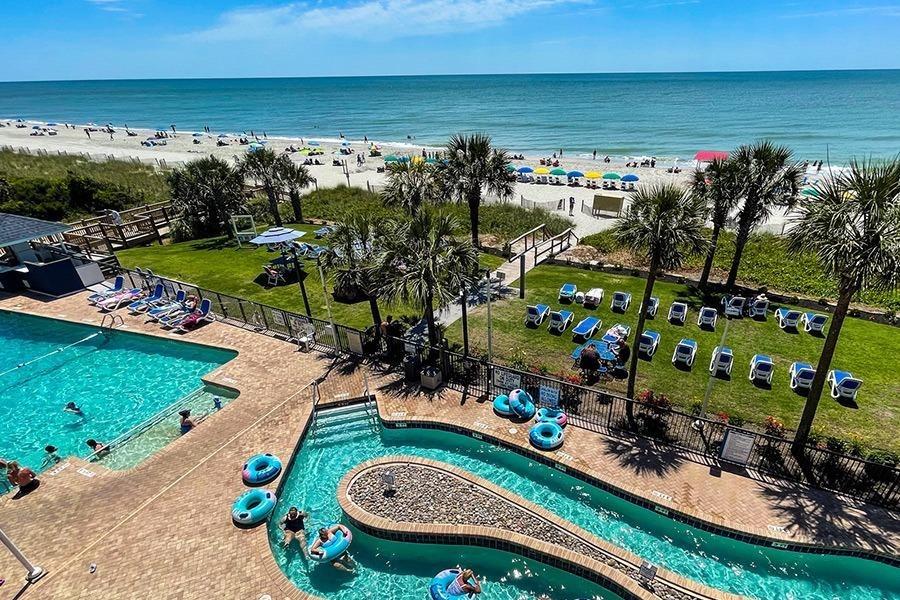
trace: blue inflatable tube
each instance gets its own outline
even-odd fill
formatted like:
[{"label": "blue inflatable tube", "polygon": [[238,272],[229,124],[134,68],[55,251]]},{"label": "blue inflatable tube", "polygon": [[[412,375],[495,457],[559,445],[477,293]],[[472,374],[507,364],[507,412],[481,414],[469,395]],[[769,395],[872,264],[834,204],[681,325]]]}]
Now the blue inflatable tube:
[{"label": "blue inflatable tube", "polygon": [[[348,549],[352,541],[352,532],[345,535],[343,531],[339,529],[333,534],[333,538],[319,547],[323,554],[315,554],[310,551],[310,558],[317,562],[329,562],[343,555]],[[312,544],[310,544],[310,550],[312,550]],[[316,541],[314,537],[313,543]]]},{"label": "blue inflatable tube", "polygon": [[509,393],[509,404],[511,409],[515,416],[524,419],[530,419],[534,417],[536,409],[531,397],[525,390],[517,389]]},{"label": "blue inflatable tube", "polygon": [[277,498],[273,492],[260,488],[256,488],[247,491],[237,498],[233,506],[232,517],[235,522],[242,525],[255,525],[265,520],[273,510],[275,506]]},{"label": "blue inflatable tube", "polygon": [[554,422],[564,428],[567,423],[567,416],[565,412],[561,410],[547,407],[543,407],[537,410],[537,420],[540,422]]},{"label": "blue inflatable tube", "polygon": [[493,409],[498,414],[505,417],[509,417],[514,414],[510,406],[509,396],[502,394],[496,397],[493,403]]},{"label": "blue inflatable tube", "polygon": [[429,588],[430,598],[433,600],[454,600],[460,598],[465,598],[466,594],[452,594],[448,592],[447,588],[457,577],[462,570],[455,568],[453,569],[447,569],[437,574],[431,581]]},{"label": "blue inflatable tube", "polygon": [[563,444],[564,434],[562,427],[554,422],[539,422],[530,429],[529,438],[532,444],[536,447],[543,450],[551,450],[557,448]]},{"label": "blue inflatable tube", "polygon": [[282,469],[282,464],[280,460],[272,454],[267,453],[253,456],[243,465],[242,472],[242,476],[244,483],[252,485],[259,485],[268,483],[275,479],[280,473]]}]

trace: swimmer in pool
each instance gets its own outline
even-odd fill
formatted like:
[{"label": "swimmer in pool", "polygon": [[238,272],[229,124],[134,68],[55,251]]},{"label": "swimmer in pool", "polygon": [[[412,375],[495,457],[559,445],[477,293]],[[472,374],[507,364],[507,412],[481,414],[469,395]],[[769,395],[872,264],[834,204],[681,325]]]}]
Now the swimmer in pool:
[{"label": "swimmer in pool", "polygon": [[73,414],[80,416],[85,416],[81,408],[77,406],[75,402],[71,401],[66,404],[63,410],[68,413]]}]

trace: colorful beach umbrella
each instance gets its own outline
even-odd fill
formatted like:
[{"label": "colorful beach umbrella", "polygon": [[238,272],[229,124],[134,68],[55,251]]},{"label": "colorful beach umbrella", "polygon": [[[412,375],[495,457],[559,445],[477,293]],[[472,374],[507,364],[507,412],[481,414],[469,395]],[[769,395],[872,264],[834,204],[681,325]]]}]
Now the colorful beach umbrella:
[{"label": "colorful beach umbrella", "polygon": [[506,167],[506,171],[509,173],[515,172],[517,170],[515,166],[511,164],[508,164]]},{"label": "colorful beach umbrella", "polygon": [[550,173],[551,175],[558,176],[563,176],[567,175],[567,173],[565,169],[559,168],[554,168]]},{"label": "colorful beach umbrella", "polygon": [[608,180],[617,180],[621,179],[621,177],[618,173],[612,172],[611,172],[603,174],[603,179]]},{"label": "colorful beach umbrella", "polygon": [[516,170],[520,173],[530,173],[535,172],[533,168],[529,166],[521,166]]},{"label": "colorful beach umbrella", "polygon": [[534,171],[535,174],[540,175],[546,175],[550,173],[550,170],[545,167],[540,167],[535,170]]},{"label": "colorful beach umbrella", "polygon": [[575,170],[571,171],[570,171],[565,175],[570,178],[581,178],[585,176],[586,175],[582,172]]},{"label": "colorful beach umbrella", "polygon": [[810,188],[805,188],[801,191],[801,195],[806,197],[810,197],[817,198],[820,196],[819,192],[815,188],[809,187]]},{"label": "colorful beach umbrella", "polygon": [[600,172],[594,171],[590,171],[586,173],[585,177],[588,179],[599,179],[603,176]]},{"label": "colorful beach umbrella", "polygon": [[384,162],[399,162],[398,156],[394,155],[389,155],[384,158]]},{"label": "colorful beach umbrella", "polygon": [[622,181],[627,182],[639,182],[639,178],[636,174],[630,173],[625,175],[621,178]]}]

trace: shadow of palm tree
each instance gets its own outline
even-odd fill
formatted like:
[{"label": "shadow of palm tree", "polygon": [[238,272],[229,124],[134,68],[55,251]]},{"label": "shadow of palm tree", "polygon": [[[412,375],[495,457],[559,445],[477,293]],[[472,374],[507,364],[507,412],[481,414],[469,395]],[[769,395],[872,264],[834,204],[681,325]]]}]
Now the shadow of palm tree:
[{"label": "shadow of palm tree", "polygon": [[680,469],[684,462],[683,458],[674,452],[657,446],[648,440],[638,439],[634,441],[627,441],[611,439],[605,439],[603,452],[608,456],[614,458],[621,467],[628,469],[639,475],[650,474],[661,477]]}]

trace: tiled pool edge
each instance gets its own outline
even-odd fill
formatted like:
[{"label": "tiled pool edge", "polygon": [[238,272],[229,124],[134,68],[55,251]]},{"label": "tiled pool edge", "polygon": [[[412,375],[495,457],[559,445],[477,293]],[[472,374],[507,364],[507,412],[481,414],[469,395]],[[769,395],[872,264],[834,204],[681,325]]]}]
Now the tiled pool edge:
[{"label": "tiled pool edge", "polygon": [[580,469],[565,458],[553,459],[528,447],[499,438],[485,432],[472,429],[464,425],[421,418],[408,414],[401,418],[393,418],[382,414],[379,409],[379,417],[383,426],[389,429],[417,428],[424,429],[437,429],[471,437],[514,452],[525,457],[568,474],[595,487],[642,507],[702,530],[752,544],[802,553],[823,554],[861,558],[900,568],[900,556],[868,550],[793,541],[787,535],[777,536],[776,531],[770,536],[729,526],[722,519],[708,520],[698,515],[692,515],[667,505],[662,504],[623,489]]}]

